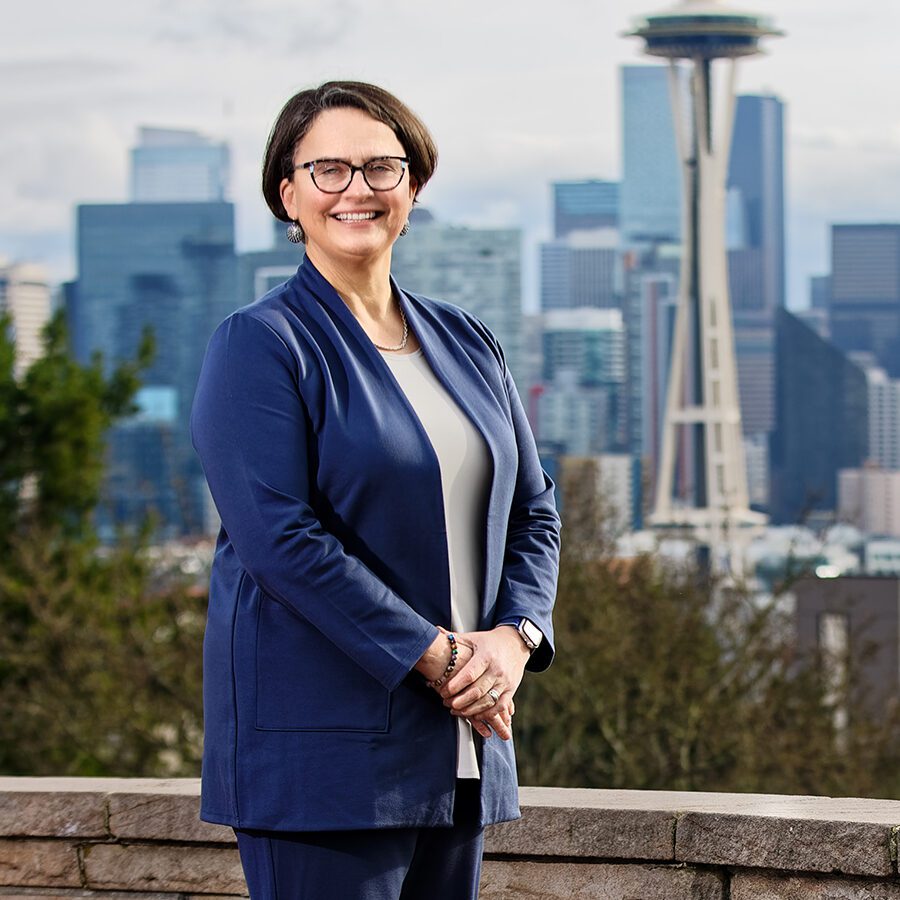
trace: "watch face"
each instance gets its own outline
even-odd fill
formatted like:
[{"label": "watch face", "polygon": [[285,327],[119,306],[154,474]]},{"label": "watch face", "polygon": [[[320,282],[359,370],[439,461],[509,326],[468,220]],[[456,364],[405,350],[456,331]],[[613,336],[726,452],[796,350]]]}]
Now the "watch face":
[{"label": "watch face", "polygon": [[523,619],[520,625],[520,632],[532,649],[535,649],[540,643],[543,636],[540,630],[529,620]]}]

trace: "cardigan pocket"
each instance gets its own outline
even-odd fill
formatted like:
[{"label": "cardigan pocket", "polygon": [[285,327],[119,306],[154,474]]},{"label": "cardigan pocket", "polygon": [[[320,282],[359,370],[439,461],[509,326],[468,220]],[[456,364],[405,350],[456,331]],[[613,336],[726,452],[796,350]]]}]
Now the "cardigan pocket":
[{"label": "cardigan pocket", "polygon": [[259,602],[256,643],[256,729],[272,731],[336,731],[385,733],[389,729],[390,694],[385,688],[313,626],[283,605],[261,593]]}]

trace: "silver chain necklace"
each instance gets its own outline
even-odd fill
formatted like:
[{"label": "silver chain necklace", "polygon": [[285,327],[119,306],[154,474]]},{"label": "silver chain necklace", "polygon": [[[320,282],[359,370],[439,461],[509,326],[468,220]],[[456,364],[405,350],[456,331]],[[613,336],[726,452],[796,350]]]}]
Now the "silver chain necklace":
[{"label": "silver chain necklace", "polygon": [[408,340],[409,326],[402,306],[398,299],[397,303],[403,325],[403,330],[402,339],[399,345],[392,347],[385,347],[373,342],[377,349],[385,351],[397,351],[405,349]]}]

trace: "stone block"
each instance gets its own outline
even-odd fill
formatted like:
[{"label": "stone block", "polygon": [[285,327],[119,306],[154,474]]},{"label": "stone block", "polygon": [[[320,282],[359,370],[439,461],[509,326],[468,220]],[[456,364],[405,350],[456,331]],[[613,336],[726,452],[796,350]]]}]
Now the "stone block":
[{"label": "stone block", "polygon": [[547,863],[489,860],[484,863],[481,882],[480,900],[522,900],[527,897],[543,900],[722,900],[725,896],[724,880],[718,873],[694,870],[687,867],[563,862]]},{"label": "stone block", "polygon": [[10,886],[59,887],[81,887],[82,883],[79,869],[77,851],[74,845],[59,841],[5,840],[0,840],[0,885]]},{"label": "stone block", "polygon": [[48,790],[26,790],[4,789],[0,786],[0,836],[40,837],[40,836],[93,838],[106,836],[106,799],[104,794],[90,791],[68,792],[59,792]]},{"label": "stone block", "polygon": [[555,857],[583,857],[612,859],[669,860],[674,859],[674,838],[675,816],[668,812],[646,810],[598,809],[532,806],[523,808],[523,819],[489,827],[485,833],[485,852],[489,854],[521,855]]},{"label": "stone block", "polygon": [[246,887],[237,850],[225,847],[217,848],[190,846],[96,844],[85,848],[83,852],[85,878],[88,888],[98,890],[155,891],[207,894],[246,894]]},{"label": "stone block", "polygon": [[893,882],[859,881],[847,879],[818,878],[741,872],[734,875],[731,882],[730,900],[900,900],[900,884]]},{"label": "stone block", "polygon": [[[181,900],[181,895],[166,893],[141,893],[105,892],[100,893],[90,890],[68,889],[46,889],[0,888],[0,900]],[[218,900],[207,895],[203,900]],[[227,900],[235,900],[232,896]]]},{"label": "stone block", "polygon": [[891,845],[891,828],[885,825],[863,822],[699,813],[688,812],[679,818],[676,828],[675,858],[683,862],[781,870],[831,872],[846,874],[888,876],[892,874]]},{"label": "stone block", "polygon": [[124,792],[109,793],[109,830],[114,837],[122,839],[228,843],[236,846],[233,830],[228,827],[201,822],[199,818],[199,798],[193,794]]}]

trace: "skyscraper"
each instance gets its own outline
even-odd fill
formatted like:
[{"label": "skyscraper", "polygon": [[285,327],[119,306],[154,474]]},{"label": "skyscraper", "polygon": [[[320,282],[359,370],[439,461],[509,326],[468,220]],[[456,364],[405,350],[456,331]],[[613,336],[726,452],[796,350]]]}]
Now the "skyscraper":
[{"label": "skyscraper", "polygon": [[737,100],[727,182],[731,204],[729,211],[738,221],[732,221],[732,233],[740,237],[728,250],[730,298],[733,310],[770,310],[784,305],[785,286],[784,237],[784,165],[783,103],[772,95],[743,95]]},{"label": "skyscraper", "polygon": [[542,311],[583,307],[604,308],[620,305],[621,300],[621,267],[617,231],[575,232],[562,239],[542,244],[540,248],[541,270],[540,297]]},{"label": "skyscraper", "polygon": [[866,372],[868,391],[869,432],[867,461],[886,469],[900,470],[900,380],[890,378],[882,368],[868,368]]},{"label": "skyscraper", "polygon": [[225,201],[229,174],[229,151],[226,143],[216,142],[194,131],[141,127],[139,135],[139,144],[131,150],[131,201],[136,202],[212,202]]},{"label": "skyscraper", "polygon": [[832,226],[832,273],[830,285],[830,327],[834,342],[844,351],[865,351],[873,354],[892,377],[900,377],[900,223],[874,223],[870,224],[837,224]]},{"label": "skyscraper", "polygon": [[589,179],[591,180],[557,182],[553,183],[554,207],[554,235],[558,240],[576,231],[591,230],[603,228],[617,228],[619,224],[620,186],[618,182]]},{"label": "skyscraper", "polygon": [[46,273],[38,264],[24,262],[8,263],[0,262],[0,314],[7,314],[11,320],[16,351],[16,370],[21,373],[42,353],[41,333],[51,314],[51,302],[50,289]]},{"label": "skyscraper", "polygon": [[621,277],[618,249],[619,183],[597,180],[556,182],[552,185],[554,202],[554,240],[540,245],[540,303],[542,311],[583,307],[608,307],[620,303]]},{"label": "skyscraper", "polygon": [[[655,65],[629,65],[621,67],[622,116],[622,162],[623,172],[620,201],[620,227],[625,242],[679,242],[682,228],[682,185],[677,151],[668,72],[666,67]],[[686,92],[686,73],[680,72],[678,76],[678,91]]]},{"label": "skyscraper", "polygon": [[392,258],[392,272],[402,288],[453,303],[478,316],[494,333],[502,346],[508,365],[521,391],[525,390],[521,368],[522,318],[521,297],[521,231],[517,229],[480,229],[448,225],[436,221],[427,210],[418,208],[412,213],[410,232],[395,243]]},{"label": "skyscraper", "polygon": [[160,515],[163,534],[193,533],[210,526],[203,520],[206,507],[205,483],[188,438],[188,416],[205,345],[215,326],[235,308],[234,208],[227,202],[80,205],[77,210],[78,277],[73,309],[76,356],[85,361],[95,349],[103,352],[108,363],[133,356],[144,325],[154,329],[157,354],[137,398],[141,410],[134,418],[116,426],[110,440],[111,455],[108,488],[114,521],[131,521],[152,509]]},{"label": "skyscraper", "polygon": [[546,312],[542,318],[543,372],[542,389],[537,401],[537,436],[540,441],[558,445],[568,455],[590,455],[623,448],[625,441],[625,336],[621,310],[581,308]]},{"label": "skyscraper", "polygon": [[770,444],[771,486],[769,510],[773,521],[782,524],[796,523],[816,511],[833,511],[836,507],[837,472],[844,468],[858,468],[866,458],[868,445],[868,404],[866,375],[835,346],[824,340],[796,317],[782,308],[776,312],[776,400],[775,425]]}]

